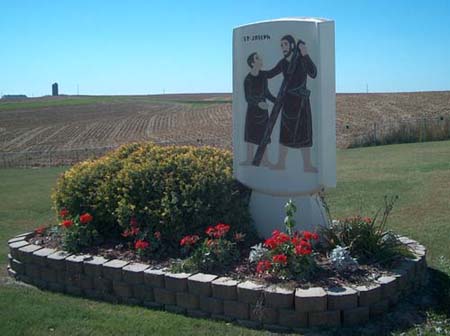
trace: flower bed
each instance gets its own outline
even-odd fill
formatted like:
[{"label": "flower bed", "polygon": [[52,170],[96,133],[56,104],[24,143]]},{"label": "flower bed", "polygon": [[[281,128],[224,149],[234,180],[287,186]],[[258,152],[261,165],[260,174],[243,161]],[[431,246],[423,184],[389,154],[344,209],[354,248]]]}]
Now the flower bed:
[{"label": "flower bed", "polygon": [[409,294],[424,284],[426,277],[426,249],[418,243],[405,237],[398,238],[410,247],[414,255],[413,259],[405,259],[387,275],[380,276],[370,284],[357,286],[293,288],[251,280],[238,280],[213,274],[199,273],[172,273],[167,269],[156,268],[144,263],[131,262],[117,259],[109,260],[103,256],[78,255],[29,243],[36,233],[28,233],[17,236],[8,242],[10,250],[8,272],[19,280],[32,284],[44,289],[113,302],[142,305],[147,307],[158,308],[195,317],[209,317],[222,320],[233,321],[245,326],[257,328],[262,327],[276,331],[287,331],[292,329],[323,326],[330,327],[349,326],[366,322],[370,317],[384,314],[391,306],[396,304],[401,296]]}]

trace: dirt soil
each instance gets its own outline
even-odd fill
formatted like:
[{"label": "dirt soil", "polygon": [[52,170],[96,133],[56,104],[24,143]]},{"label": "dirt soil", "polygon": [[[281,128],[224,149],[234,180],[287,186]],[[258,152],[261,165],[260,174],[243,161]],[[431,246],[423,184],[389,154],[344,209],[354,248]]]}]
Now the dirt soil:
[{"label": "dirt soil", "polygon": [[[382,275],[392,274],[389,269],[378,265],[359,265],[358,268],[345,272],[338,272],[332,268],[328,258],[323,254],[318,253],[315,258],[318,265],[318,270],[314,275],[309,278],[300,280],[282,280],[269,275],[260,275],[256,273],[256,265],[251,263],[247,257],[241,258],[240,261],[225,269],[220,269],[214,270],[213,274],[229,277],[240,280],[252,280],[266,284],[281,284],[285,287],[292,288],[324,287],[328,288],[345,286],[366,285],[373,283],[374,279]],[[142,262],[158,269],[165,268],[169,268],[181,259],[163,258],[157,260],[148,258],[142,258],[127,246],[122,243],[111,241],[103,244],[97,247],[83,250],[80,254],[85,254],[102,256],[108,259],[119,259],[134,262]],[[49,248],[61,249],[61,240],[55,235],[42,234],[33,236],[29,241],[34,244]],[[248,256],[249,254],[249,248],[240,251],[241,256]],[[398,263],[394,263],[391,268],[395,268]]]}]

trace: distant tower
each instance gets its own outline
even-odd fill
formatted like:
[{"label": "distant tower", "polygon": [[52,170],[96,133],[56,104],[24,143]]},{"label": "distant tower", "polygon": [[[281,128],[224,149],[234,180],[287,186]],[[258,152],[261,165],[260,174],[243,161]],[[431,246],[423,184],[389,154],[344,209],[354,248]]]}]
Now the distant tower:
[{"label": "distant tower", "polygon": [[60,95],[58,93],[58,83],[53,83],[52,86],[52,96],[56,96]]}]

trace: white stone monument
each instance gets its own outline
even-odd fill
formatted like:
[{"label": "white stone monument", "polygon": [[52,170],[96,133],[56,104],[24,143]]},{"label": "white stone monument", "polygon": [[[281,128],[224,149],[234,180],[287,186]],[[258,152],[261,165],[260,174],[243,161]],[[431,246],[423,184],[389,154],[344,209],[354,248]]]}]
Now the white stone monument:
[{"label": "white stone monument", "polygon": [[315,230],[318,225],[328,225],[324,208],[318,193],[326,188],[335,187],[336,181],[335,89],[334,21],[314,18],[288,18],[249,24],[235,28],[233,34],[233,131],[234,175],[240,182],[252,189],[250,210],[258,232],[267,238],[274,229],[284,229],[284,205],[289,199],[293,200],[298,209],[296,216],[298,230]]}]

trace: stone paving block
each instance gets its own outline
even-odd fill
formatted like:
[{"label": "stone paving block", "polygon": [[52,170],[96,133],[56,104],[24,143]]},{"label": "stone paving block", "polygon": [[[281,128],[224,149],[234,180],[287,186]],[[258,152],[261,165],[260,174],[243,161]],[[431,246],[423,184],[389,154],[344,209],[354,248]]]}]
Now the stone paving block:
[{"label": "stone paving block", "polygon": [[308,314],[309,327],[340,327],[341,323],[341,311],[337,310],[335,311],[313,312]]},{"label": "stone paving block", "polygon": [[268,324],[263,324],[264,329],[266,329],[271,332],[279,334],[282,334],[290,332],[290,328],[278,325]]},{"label": "stone paving block", "polygon": [[33,279],[33,284],[37,287],[41,289],[47,289],[48,287],[48,282],[40,278],[38,279]]},{"label": "stone paving block", "polygon": [[143,306],[151,309],[157,309],[159,310],[164,308],[164,305],[161,305],[163,304],[152,301],[144,301],[143,304]]},{"label": "stone paving block", "polygon": [[322,287],[310,287],[312,288],[305,289],[297,288],[295,292],[295,310],[299,312],[314,312],[325,311],[327,308],[327,295],[325,291]]},{"label": "stone paving block", "polygon": [[187,279],[192,275],[188,273],[166,273],[165,276],[165,287],[166,289],[178,292],[183,292],[187,291]]},{"label": "stone paving block", "polygon": [[176,296],[175,292],[168,290],[160,288],[154,288],[154,293],[155,301],[162,304],[167,305],[176,305]]},{"label": "stone paving block", "polygon": [[400,292],[399,294],[398,292],[394,294],[388,299],[389,303],[390,306],[394,306],[399,302],[400,298]]},{"label": "stone paving block", "polygon": [[38,266],[34,264],[28,263],[25,262],[25,274],[33,280],[37,280],[41,278],[41,268]]},{"label": "stone paving block", "polygon": [[63,251],[58,251],[53,254],[47,256],[47,262],[49,267],[54,268],[60,270],[64,270],[65,272],[65,259],[71,255],[70,253]]},{"label": "stone paving block", "polygon": [[65,260],[66,264],[66,271],[69,275],[72,274],[82,274],[83,272],[83,263],[85,259],[88,259],[92,256],[83,254],[81,255],[72,255],[68,256]]},{"label": "stone paving block", "polygon": [[65,285],[67,283],[67,279],[68,277],[66,272],[65,269],[56,269],[56,282],[60,283]]},{"label": "stone paving block", "polygon": [[70,274],[66,273],[66,282],[67,286],[69,286],[81,288],[81,274]]},{"label": "stone paving block", "polygon": [[251,304],[261,304],[264,300],[264,290],[265,286],[256,282],[247,280],[249,281],[242,282],[237,285],[238,301]]},{"label": "stone paving block", "polygon": [[80,287],[84,290],[89,290],[94,288],[93,285],[93,279],[91,276],[84,274],[83,273],[80,277]]},{"label": "stone paving block", "polygon": [[224,307],[223,300],[215,298],[209,297],[200,297],[200,309],[209,313],[218,315],[222,315],[224,310],[223,305]]},{"label": "stone paving block", "polygon": [[103,296],[102,297],[102,293],[94,289],[83,289],[83,291],[86,297],[90,299],[97,300],[101,300]]},{"label": "stone paving block", "polygon": [[246,328],[255,329],[260,329],[261,327],[261,323],[260,321],[250,320],[242,320],[238,319],[237,321],[236,319],[236,323],[241,326]]},{"label": "stone paving block", "polygon": [[[32,262],[32,256],[33,252],[38,251],[36,250],[42,249],[42,246],[34,245],[35,244],[31,244],[19,248],[17,254],[17,258],[14,259],[16,259],[23,262]],[[13,253],[10,254],[13,255]]]},{"label": "stone paving block", "polygon": [[330,288],[326,290],[328,298],[328,310],[335,311],[333,310],[338,310],[354,308],[358,307],[358,293],[353,288],[342,286],[344,287],[336,287]]},{"label": "stone paving block", "polygon": [[67,285],[66,288],[66,292],[69,294],[76,296],[82,296],[83,293],[81,288],[75,286],[69,285]]},{"label": "stone paving block", "polygon": [[95,277],[97,278],[93,278],[94,283],[94,287],[100,292],[105,294],[112,293],[113,289],[113,280],[104,278],[102,277]]},{"label": "stone paving block", "polygon": [[102,293],[102,297],[104,301],[115,304],[119,302],[119,298],[114,294],[106,293]]},{"label": "stone paving block", "polygon": [[249,312],[250,320],[255,321],[257,321],[261,323],[270,324],[276,324],[278,320],[278,313],[277,309],[263,306],[261,305],[250,305],[249,308]]},{"label": "stone paving block", "polygon": [[49,282],[56,283],[58,278],[57,277],[57,271],[54,269],[47,267],[45,267],[41,269],[41,275],[42,279]]},{"label": "stone paving block", "polygon": [[43,248],[33,252],[33,261],[37,264],[44,266],[46,266],[48,265],[48,261],[47,257],[52,254],[56,252],[56,250],[55,249],[47,248]]},{"label": "stone paving block", "polygon": [[199,297],[196,295],[185,292],[177,292],[176,295],[176,302],[178,306],[188,309],[194,310],[199,309],[200,306],[199,301]]},{"label": "stone paving block", "polygon": [[195,318],[207,318],[211,315],[210,314],[204,311],[198,310],[192,310],[188,309],[187,312],[187,316],[189,316]]},{"label": "stone paving block", "polygon": [[122,268],[122,272],[123,280],[126,282],[134,285],[139,284],[143,284],[144,282],[144,272],[148,267],[149,269],[149,265],[140,263],[131,263]]},{"label": "stone paving block", "polygon": [[249,318],[249,304],[241,302],[235,301],[224,300],[224,315],[228,316],[234,319],[248,320]]},{"label": "stone paving block", "polygon": [[212,286],[212,293],[213,297],[225,300],[236,300],[237,298],[237,286],[239,282],[230,278],[224,277],[220,277],[220,278],[213,280],[211,284]]},{"label": "stone paving block", "polygon": [[144,283],[152,287],[159,288],[164,288],[165,286],[165,282],[164,278],[165,274],[165,270],[163,269],[146,269],[144,272]]},{"label": "stone paving block", "polygon": [[117,259],[114,259],[102,264],[102,273],[104,278],[109,279],[115,281],[121,281],[122,279],[122,268],[129,264],[129,262]]},{"label": "stone paving block", "polygon": [[369,307],[369,312],[370,316],[374,316],[374,317],[382,315],[389,311],[389,300],[387,299],[385,299],[377,303],[373,304]]},{"label": "stone paving block", "polygon": [[[397,268],[392,270],[393,274],[393,275],[397,280],[397,291],[407,293],[411,287],[409,282],[408,281],[408,272],[406,269],[402,268]],[[380,291],[380,297],[381,295],[381,289]]]},{"label": "stone paving block", "polygon": [[219,278],[215,275],[200,273],[198,273],[188,278],[188,288],[190,293],[195,294],[201,296],[211,296],[212,292],[212,287],[211,282],[217,278]]},{"label": "stone paving block", "polygon": [[361,307],[343,310],[342,314],[343,318],[343,325],[346,326],[353,326],[361,324],[368,322],[369,318],[369,307],[365,306],[367,307]]},{"label": "stone paving block", "polygon": [[122,302],[128,305],[131,305],[135,306],[140,305],[141,302],[142,301],[136,298],[130,297],[126,297],[128,298],[124,298],[123,297]]},{"label": "stone paving block", "polygon": [[382,299],[388,299],[392,296],[396,294],[398,292],[397,283],[397,278],[393,276],[382,276],[377,279],[376,282],[377,283],[381,285],[381,295]]},{"label": "stone paving block", "polygon": [[367,286],[363,285],[354,287],[354,288],[358,293],[358,306],[365,306],[363,307],[369,306],[380,301],[381,299],[381,285],[377,284],[372,284]]},{"label": "stone paving block", "polygon": [[292,309],[294,306],[294,296],[295,290],[282,287],[275,285],[264,288],[264,304],[270,307],[279,308]]},{"label": "stone paving block", "polygon": [[[10,267],[8,266],[7,268],[7,272],[9,276],[15,279],[19,277],[18,276],[17,272]],[[26,281],[25,281],[23,282],[28,282]]]},{"label": "stone paving block", "polygon": [[154,293],[153,288],[147,285],[142,284],[140,285],[135,285],[132,287],[133,297],[134,297],[142,301],[154,301]]},{"label": "stone paving block", "polygon": [[186,314],[186,309],[178,306],[176,305],[165,305],[164,307],[166,311],[177,314],[182,314],[182,315]]},{"label": "stone paving block", "polygon": [[32,233],[31,231],[29,232],[23,233],[16,236],[16,237],[14,238],[23,237],[26,239],[33,237],[35,235],[33,231]]},{"label": "stone paving block", "polygon": [[279,309],[278,315],[279,313],[278,323],[283,326],[291,328],[306,328],[308,325],[308,313],[290,309]]},{"label": "stone paving block", "polygon": [[24,274],[25,272],[25,264],[15,259],[12,259],[10,262],[10,266],[12,270],[13,270],[19,274]]},{"label": "stone paving block", "polygon": [[65,286],[63,284],[54,282],[49,282],[48,285],[49,290],[53,291],[54,292],[64,292],[65,290]]},{"label": "stone paving block", "polygon": [[84,264],[83,266],[86,274],[90,274],[93,278],[100,277],[104,274],[102,274],[103,267],[101,266],[110,260],[100,256],[93,256],[92,258],[83,262]]},{"label": "stone paving block", "polygon": [[123,281],[117,280],[113,280],[113,289],[115,294],[121,298],[128,298],[132,296],[132,293],[131,286],[127,283]]},{"label": "stone paving block", "polygon": [[27,241],[23,240],[18,240],[20,241],[8,242],[9,249],[11,250],[11,254],[15,259],[14,253],[19,249],[28,245],[30,245]]},{"label": "stone paving block", "polygon": [[8,245],[10,245],[10,244],[22,241],[26,241],[26,237],[22,236],[20,237],[15,237],[8,240]]}]

